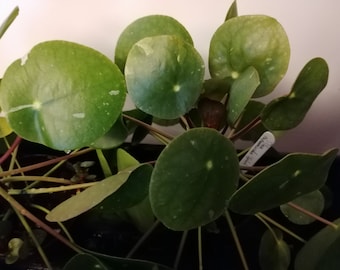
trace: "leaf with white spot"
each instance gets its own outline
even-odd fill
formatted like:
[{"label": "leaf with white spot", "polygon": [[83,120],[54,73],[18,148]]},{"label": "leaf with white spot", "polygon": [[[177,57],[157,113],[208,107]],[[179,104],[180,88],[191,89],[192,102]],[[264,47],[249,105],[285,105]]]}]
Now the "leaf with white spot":
[{"label": "leaf with white spot", "polygon": [[289,95],[277,98],[267,104],[263,111],[261,116],[262,122],[267,129],[274,130],[285,130],[293,128],[300,124],[309,110],[315,100],[325,87],[327,85],[329,70],[327,63],[323,58],[314,58],[305,65],[295,82]]},{"label": "leaf with white spot", "polygon": [[130,96],[136,107],[144,112],[161,119],[174,119],[179,117],[187,112],[193,107],[202,91],[204,76],[204,63],[201,57],[194,47],[177,36],[161,35],[142,39],[135,44],[130,51],[126,61],[125,72],[127,88]]},{"label": "leaf with white spot", "polygon": [[275,19],[271,17],[263,15],[246,15],[230,18],[219,27],[214,34],[211,40],[209,54],[209,69],[213,78],[237,78],[243,71],[252,66],[257,70],[260,80],[260,84],[254,93],[254,97],[260,97],[268,94],[274,90],[285,74],[288,68],[290,53],[290,48],[288,38],[281,24]]},{"label": "leaf with white spot", "polygon": [[238,185],[239,173],[238,159],[232,142],[213,129],[205,128],[195,128],[184,133],[175,139],[163,150],[158,159],[151,177],[150,188],[150,201],[155,215],[166,226],[174,230],[186,230],[207,224],[219,217],[224,210],[226,201],[236,189]]},{"label": "leaf with white spot", "polygon": [[242,214],[254,214],[258,212],[271,209],[293,200],[298,197],[316,190],[323,186],[327,178],[329,169],[331,165],[336,157],[338,150],[332,149],[321,155],[313,154],[302,154],[296,153],[288,155],[279,161],[266,168],[255,176],[237,191],[231,198],[229,204],[229,208],[233,211]]},{"label": "leaf with white spot", "polygon": [[1,82],[0,89],[1,98],[0,105],[7,118],[12,129],[19,135],[25,139],[43,144],[58,150],[73,149],[86,146],[105,134],[119,117],[125,101],[126,90],[124,77],[117,66],[108,58],[95,50],[75,43],[63,41],[48,41],[37,45],[22,59],[17,60],[8,67]]}]

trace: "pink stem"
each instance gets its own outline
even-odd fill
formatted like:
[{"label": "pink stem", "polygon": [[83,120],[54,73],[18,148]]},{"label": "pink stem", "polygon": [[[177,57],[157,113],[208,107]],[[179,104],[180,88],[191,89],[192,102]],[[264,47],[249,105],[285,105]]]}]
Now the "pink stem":
[{"label": "pink stem", "polygon": [[20,143],[22,139],[21,137],[17,136],[13,143],[10,147],[0,158],[0,165],[12,154],[14,150]]}]

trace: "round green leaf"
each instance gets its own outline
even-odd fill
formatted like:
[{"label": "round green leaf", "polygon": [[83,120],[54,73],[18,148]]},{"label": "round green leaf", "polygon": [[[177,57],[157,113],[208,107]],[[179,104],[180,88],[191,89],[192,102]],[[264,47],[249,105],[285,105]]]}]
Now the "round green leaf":
[{"label": "round green leaf", "polygon": [[329,169],[337,155],[338,149],[332,149],[321,155],[313,154],[302,154],[298,153],[290,154],[262,171],[255,176],[238,190],[231,198],[229,204],[230,209],[241,214],[253,214],[277,207],[298,197],[316,190],[323,186],[327,178]]},{"label": "round green leaf", "polygon": [[192,45],[175,36],[164,35],[152,37],[142,39],[133,46],[128,56],[125,69],[126,80],[128,91],[134,104],[141,110],[149,114],[162,119],[174,119],[184,114],[190,110],[197,100],[202,90],[204,75],[204,63],[201,57]]},{"label": "round green leaf", "polygon": [[153,36],[162,35],[175,35],[181,38],[188,43],[193,44],[192,38],[188,32],[183,25],[173,18],[168,16],[162,15],[150,15],[138,19],[130,24],[125,29],[121,34],[118,40],[115,51],[115,61],[119,68],[124,71],[125,64],[127,56],[130,50],[135,43],[144,38]]},{"label": "round green leaf", "polygon": [[150,199],[153,210],[157,218],[168,227],[174,230],[188,230],[208,223],[214,220],[221,215],[224,209],[226,201],[236,189],[238,184],[239,170],[238,159],[233,145],[230,141],[215,130],[207,128],[195,128],[184,133],[172,141],[163,151],[160,155],[156,163],[150,182]]},{"label": "round green leaf", "polygon": [[[272,231],[267,230],[262,237],[260,244],[259,253],[259,261],[261,266],[261,270],[284,270],[288,269],[290,262],[290,251],[289,247],[286,242],[282,238],[282,232],[276,229]],[[275,236],[272,234],[275,233]]]},{"label": "round green leaf", "polygon": [[235,17],[228,20],[217,29],[211,41],[209,56],[209,67],[212,77],[216,77],[220,78],[231,77],[236,79],[244,70],[251,66],[255,67],[260,77],[260,84],[254,93],[254,97],[258,97],[263,96],[271,92],[286,73],[288,66],[290,54],[289,42],[286,33],[280,24],[273,18],[263,15],[248,15]]},{"label": "round green leaf", "polygon": [[[324,208],[325,202],[322,193],[318,190],[299,197],[291,202],[295,204],[314,214],[319,215],[321,214]],[[285,204],[280,206],[282,213],[291,221],[296,224],[303,225],[310,224],[316,220],[312,217],[299,211],[287,204]]]},{"label": "round green leaf", "polygon": [[10,65],[5,74],[1,83],[0,90],[1,97],[0,102],[1,107],[6,114],[9,122],[14,131],[25,139],[43,144],[55,149],[64,150],[78,148],[88,145],[106,133],[111,127],[120,114],[125,100],[126,90],[124,78],[118,67],[102,54],[90,48],[74,43],[63,41],[50,41],[36,45],[26,56]]},{"label": "round green leaf", "polygon": [[339,249],[340,247],[340,219],[338,219],[333,222],[338,228],[327,226],[321,230],[310,239],[303,247],[296,256],[295,265],[294,269],[299,270],[335,270],[339,269],[340,265]]},{"label": "round green leaf", "polygon": [[323,58],[314,58],[305,65],[294,84],[292,89],[289,95],[275,99],[268,104],[263,111],[261,116],[263,124],[269,129],[274,130],[285,130],[294,128],[302,121],[315,100],[327,84],[329,71],[327,63]]}]

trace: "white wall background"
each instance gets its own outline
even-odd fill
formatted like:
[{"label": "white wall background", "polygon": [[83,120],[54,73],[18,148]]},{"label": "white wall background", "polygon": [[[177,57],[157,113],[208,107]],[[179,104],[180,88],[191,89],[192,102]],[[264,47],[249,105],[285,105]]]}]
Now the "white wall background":
[{"label": "white wall background", "polygon": [[[151,14],[164,14],[172,16],[182,23],[192,35],[196,47],[206,61],[210,39],[215,30],[223,21],[232,0],[130,0],[86,0],[60,0],[56,1],[48,0],[0,0],[0,23],[16,5],[20,7],[20,14],[14,23],[0,41],[0,76],[2,76],[6,68],[11,62],[27,53],[36,43],[53,39],[62,39],[80,43],[97,49],[113,60],[115,44],[120,33],[128,24],[139,17]],[[291,42],[291,61],[287,75],[280,84],[276,93],[287,93],[300,70],[309,59],[318,56],[326,59],[330,68],[329,84],[313,105],[312,109],[299,127],[287,132],[286,136],[280,138],[276,145],[277,149],[281,151],[298,151],[321,152],[331,147],[340,147],[340,69],[340,18],[339,14],[340,6],[340,0],[298,0],[294,1],[280,0],[271,1],[267,0],[238,0],[239,14],[265,14],[275,17],[285,28]]]}]

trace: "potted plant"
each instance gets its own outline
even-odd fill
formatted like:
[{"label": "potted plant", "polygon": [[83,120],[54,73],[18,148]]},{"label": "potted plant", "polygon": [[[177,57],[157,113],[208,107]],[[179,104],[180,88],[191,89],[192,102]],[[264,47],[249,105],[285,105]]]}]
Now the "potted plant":
[{"label": "potted plant", "polygon": [[[265,104],[257,99],[271,93],[286,73],[289,63],[290,49],[287,35],[277,20],[265,15],[238,16],[235,1],[228,12],[225,20],[214,34],[210,42],[209,65],[210,78],[205,79],[204,62],[185,27],[173,18],[162,15],[147,16],[134,21],[122,33],[117,43],[114,62],[93,49],[67,41],[49,41],[38,44],[26,55],[9,66],[1,80],[0,93],[3,139],[9,147],[0,160],[2,165],[0,195],[8,204],[2,210],[1,232],[2,240],[1,252],[7,264],[17,263],[36,247],[48,269],[55,267],[46,255],[44,243],[47,232],[76,253],[65,265],[63,269],[188,269],[181,264],[181,256],[186,239],[193,230],[197,235],[198,256],[194,259],[201,270],[205,264],[203,239],[208,234],[221,236],[219,225],[229,226],[233,241],[229,244],[240,254],[240,264],[235,269],[258,269],[256,264],[249,265],[239,231],[241,224],[261,224],[263,234],[254,252],[262,269],[310,269],[337,269],[340,263],[336,255],[339,240],[338,219],[329,221],[320,216],[327,205],[325,186],[329,170],[338,153],[335,148],[320,154],[292,153],[267,160],[262,157],[272,146],[276,137],[297,126],[301,122],[316,98],[328,82],[328,67],[326,61],[319,57],[310,60],[301,70],[289,93]],[[115,224],[124,224],[128,220],[136,229],[131,231],[132,239],[141,232],[145,233],[130,252],[126,256],[98,248],[91,250],[75,243],[69,231],[75,233],[92,221],[99,227],[104,220],[109,220],[108,232],[117,228]],[[181,237],[174,265],[167,265],[166,261],[138,260],[130,258],[150,234],[157,233],[158,227],[169,228],[168,233],[179,232]],[[123,146],[129,134],[133,134],[131,145],[137,145],[149,133],[165,145],[156,158],[138,160]],[[50,152],[39,162],[30,157],[30,164],[22,167],[20,153],[22,138],[33,143],[35,152],[38,145],[44,145]],[[325,228],[318,226],[307,239],[292,231],[290,223],[278,223],[271,215],[281,220],[285,216],[291,221],[304,227],[317,219]],[[174,137],[158,126],[181,125],[184,131]],[[236,149],[235,142],[241,139],[255,143],[249,149]],[[127,92],[137,108],[127,111],[123,109]],[[2,35],[18,12],[16,8],[0,29]],[[100,167],[95,177],[92,173],[93,159]],[[14,220],[23,224],[11,230]],[[39,201],[41,194],[48,194],[47,200]],[[65,176],[66,168],[70,168],[70,175]],[[39,168],[44,170],[25,174]],[[77,161],[67,161],[77,157]]]}]

